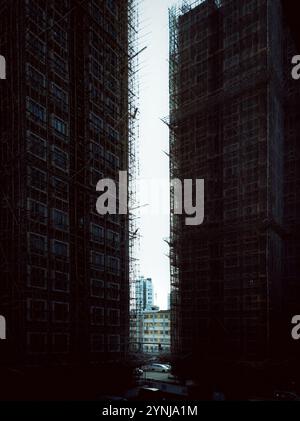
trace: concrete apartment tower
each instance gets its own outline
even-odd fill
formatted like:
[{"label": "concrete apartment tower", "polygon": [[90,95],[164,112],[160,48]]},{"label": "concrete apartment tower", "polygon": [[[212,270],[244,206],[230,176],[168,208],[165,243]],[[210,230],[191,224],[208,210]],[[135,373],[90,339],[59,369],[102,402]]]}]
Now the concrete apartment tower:
[{"label": "concrete apartment tower", "polygon": [[[297,54],[287,18],[279,0],[208,0],[184,3],[183,7],[170,9],[170,146],[171,178],[205,179],[205,221],[198,227],[185,226],[183,217],[171,213],[172,346],[174,352],[182,356],[192,356],[199,361],[199,356],[233,359],[258,360],[285,355],[290,344],[291,319],[300,295],[296,281],[299,277],[296,261],[299,257],[299,236],[296,232],[299,216],[299,143],[295,142],[300,119],[297,113],[300,85],[291,80],[291,56]],[[288,272],[289,262],[293,262],[293,269]],[[171,200],[174,207],[174,193],[171,191]]]},{"label": "concrete apartment tower", "polygon": [[135,1],[129,1],[18,0],[13,1],[0,1],[0,46],[7,63],[7,79],[0,82],[1,146],[1,202],[0,217],[1,239],[0,259],[1,271],[0,313],[5,315],[7,323],[7,342],[1,341],[1,358],[9,366],[83,365],[123,361],[128,350],[129,326],[129,224],[127,215],[98,215],[96,211],[96,183],[103,178],[118,180],[119,170],[128,171],[131,148],[134,88],[131,84],[133,75],[131,33],[134,29]]}]

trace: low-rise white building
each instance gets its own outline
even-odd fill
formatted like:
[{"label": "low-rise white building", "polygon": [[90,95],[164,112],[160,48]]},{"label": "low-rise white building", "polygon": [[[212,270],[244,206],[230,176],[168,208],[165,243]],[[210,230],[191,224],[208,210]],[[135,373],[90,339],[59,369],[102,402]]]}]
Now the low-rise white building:
[{"label": "low-rise white building", "polygon": [[170,352],[170,310],[154,310],[143,312],[143,339],[142,337],[143,351],[146,353],[166,353]]}]

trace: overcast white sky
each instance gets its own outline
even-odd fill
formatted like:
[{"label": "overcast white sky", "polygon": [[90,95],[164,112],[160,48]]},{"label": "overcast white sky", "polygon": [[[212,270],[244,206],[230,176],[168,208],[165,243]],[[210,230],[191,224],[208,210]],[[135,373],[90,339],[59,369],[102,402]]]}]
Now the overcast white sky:
[{"label": "overcast white sky", "polygon": [[[174,0],[144,0],[140,7],[140,17],[141,27],[140,48],[147,45],[147,50],[141,54],[140,59],[141,68],[140,76],[140,160],[141,178],[169,179],[169,164],[167,155],[169,138],[168,128],[159,120],[169,114],[168,73],[168,7],[174,4]],[[163,309],[167,308],[167,298],[170,287],[169,264],[168,254],[169,249],[164,239],[169,237],[169,216],[166,214],[141,216],[141,239],[140,270],[142,275],[153,278],[155,292],[157,296],[156,303]],[[143,197],[141,197],[141,205],[145,204]],[[147,201],[155,201],[155,196]],[[166,197],[169,204],[168,191]],[[155,202],[149,204],[155,206]]]}]

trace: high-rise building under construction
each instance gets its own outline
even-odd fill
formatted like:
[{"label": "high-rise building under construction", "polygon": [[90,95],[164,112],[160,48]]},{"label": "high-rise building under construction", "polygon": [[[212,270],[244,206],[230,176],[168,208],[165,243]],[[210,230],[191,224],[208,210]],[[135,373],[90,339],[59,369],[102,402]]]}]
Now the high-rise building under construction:
[{"label": "high-rise building under construction", "polygon": [[121,361],[128,350],[129,330],[129,261],[130,223],[128,215],[99,215],[96,210],[97,193],[96,186],[100,179],[109,178],[118,182],[120,171],[128,171],[134,164],[134,128],[136,115],[134,79],[135,75],[136,1],[23,0],[9,1],[1,0],[0,5],[0,47],[7,64],[7,79],[0,82],[1,151],[0,260],[1,274],[0,313],[5,315],[7,323],[7,341],[1,341],[1,360],[8,367],[96,364],[105,361]]},{"label": "high-rise building under construction", "polygon": [[[185,225],[185,217],[172,212],[171,219],[172,348],[174,352],[183,356],[222,356],[226,358],[263,359],[285,353],[289,345],[293,346],[291,336],[291,320],[299,300],[299,266],[299,234],[296,230],[299,218],[299,144],[296,140],[299,129],[299,84],[291,78],[291,57],[297,53],[287,15],[280,0],[205,0],[193,2],[183,2],[183,6],[170,9],[170,114],[168,122],[170,129],[171,178],[205,179],[205,222],[198,227]],[[174,191],[171,191],[172,208],[174,208]]]}]

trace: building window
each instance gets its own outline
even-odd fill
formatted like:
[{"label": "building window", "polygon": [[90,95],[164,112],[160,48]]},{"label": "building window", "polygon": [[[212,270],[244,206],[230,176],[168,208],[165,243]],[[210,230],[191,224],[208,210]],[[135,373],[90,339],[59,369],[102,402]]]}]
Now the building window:
[{"label": "building window", "polygon": [[53,302],[52,305],[52,313],[53,321],[56,322],[61,323],[70,321],[69,320],[69,303],[61,302]]},{"label": "building window", "polygon": [[27,63],[26,66],[26,73],[27,79],[30,83],[32,88],[41,90],[45,89],[46,85],[46,80],[45,75],[36,70],[34,67]]},{"label": "building window", "polygon": [[29,182],[30,186],[42,191],[45,191],[46,187],[47,181],[46,173],[35,168],[28,168],[29,176]]},{"label": "building window", "polygon": [[60,102],[65,103],[63,104],[68,104],[68,95],[64,90],[54,83],[52,83],[51,86],[51,93],[52,93],[54,98]]},{"label": "building window", "polygon": [[27,302],[27,320],[32,321],[45,321],[48,319],[47,308],[47,301],[45,300],[28,299]]},{"label": "building window", "polygon": [[67,128],[67,123],[66,123],[62,120],[55,116],[53,116],[52,119],[52,126],[56,133],[57,134],[64,136],[67,136],[68,129]]},{"label": "building window", "polygon": [[111,230],[107,230],[107,239],[108,243],[114,245],[114,246],[119,244],[120,242],[120,237],[119,233],[116,232]]},{"label": "building window", "polygon": [[69,220],[68,215],[67,213],[57,209],[53,209],[52,212],[52,216],[53,224],[56,229],[65,230],[67,230],[69,224]]},{"label": "building window", "polygon": [[27,286],[29,287],[42,289],[46,289],[47,285],[47,280],[46,273],[47,275],[46,269],[40,267],[28,266],[27,272],[28,276],[27,281]]},{"label": "building window", "polygon": [[114,301],[119,301],[120,299],[120,285],[116,283],[109,283],[108,286],[108,291],[107,298]]},{"label": "building window", "polygon": [[52,273],[53,278],[52,287],[52,288],[54,291],[63,292],[69,292],[70,289],[69,274],[64,272],[54,271]]},{"label": "building window", "polygon": [[116,309],[108,309],[107,311],[107,315],[108,319],[107,321],[109,325],[114,326],[119,326],[120,324],[120,310]]},{"label": "building window", "polygon": [[37,222],[38,222],[42,224],[46,224],[47,222],[47,206],[42,203],[32,200],[33,199],[28,199],[28,209],[30,213],[30,218]]},{"label": "building window", "polygon": [[91,16],[93,16],[96,22],[102,27],[103,25],[103,21],[104,19],[102,11],[100,11],[99,5],[96,5],[95,2],[90,2],[90,10]]},{"label": "building window", "polygon": [[109,338],[108,342],[109,348],[109,352],[120,352],[120,335],[109,335],[108,340]]},{"label": "building window", "polygon": [[100,307],[91,307],[91,324],[96,325],[103,326],[104,324],[104,308]]},{"label": "building window", "polygon": [[104,265],[105,261],[104,258],[104,254],[100,253],[99,253],[92,251],[91,254],[91,264],[97,268],[97,269],[104,270]]},{"label": "building window", "polygon": [[39,123],[45,124],[46,120],[46,109],[42,106],[30,98],[27,98],[26,103],[26,108],[28,117]]},{"label": "building window", "polygon": [[61,257],[68,257],[68,244],[57,240],[53,240],[53,249],[52,249],[54,254]]},{"label": "building window", "polygon": [[100,226],[95,224],[91,224],[91,240],[99,243],[103,243],[104,237],[104,231],[103,227]]},{"label": "building window", "polygon": [[[113,118],[117,119],[120,113],[120,110],[117,104],[109,98],[106,98],[106,102],[105,100],[106,105],[106,109],[112,118]],[[114,66],[115,68],[115,65]]]},{"label": "building window", "polygon": [[90,96],[91,101],[95,102],[96,104],[101,105],[103,101],[103,92],[92,84],[90,84],[90,90],[89,88]]},{"label": "building window", "polygon": [[32,133],[28,131],[27,134],[27,151],[39,158],[46,160],[47,156],[47,154],[46,141],[43,139]]},{"label": "building window", "polygon": [[117,95],[117,92],[119,88],[119,84],[118,80],[111,76],[112,77],[107,77],[105,80],[105,85],[106,89],[110,90],[114,95]]},{"label": "building window", "polygon": [[52,61],[53,69],[58,75],[64,79],[67,79],[68,75],[68,66],[67,62],[55,53],[52,53]]},{"label": "building window", "polygon": [[62,200],[67,201],[68,199],[69,192],[69,188],[68,184],[59,178],[55,177],[53,177],[52,180],[52,184],[54,191],[54,195]]},{"label": "building window", "polygon": [[46,44],[41,40],[30,32],[26,32],[26,45],[28,49],[32,54],[33,52],[34,57],[39,59],[40,61],[44,63],[45,62],[46,52]]},{"label": "building window", "polygon": [[91,335],[91,351],[94,352],[103,352],[104,350],[104,335],[100,334],[95,334]]},{"label": "building window", "polygon": [[65,49],[67,48],[67,32],[57,25],[57,24],[52,27],[52,32],[53,38],[57,44],[61,47]]},{"label": "building window", "polygon": [[108,163],[112,168],[117,169],[119,168],[119,158],[115,155],[112,153],[108,151],[106,154],[106,159]]},{"label": "building window", "polygon": [[54,147],[52,154],[52,161],[54,165],[54,166],[64,171],[67,171],[68,169],[68,154],[62,151],[56,147]]},{"label": "building window", "polygon": [[66,106],[68,103],[68,94],[62,89],[54,83],[51,83],[51,92],[55,101],[62,105],[62,106]]},{"label": "building window", "polygon": [[104,126],[103,121],[100,117],[96,116],[93,112],[90,112],[90,128],[98,133],[102,131]]},{"label": "building window", "polygon": [[31,233],[30,235],[29,233],[30,245],[30,250],[32,253],[43,254],[41,255],[45,254],[47,248],[46,245],[46,238],[47,237],[36,234]]},{"label": "building window", "polygon": [[31,353],[36,353],[41,354],[46,352],[47,348],[47,334],[44,333],[28,332],[27,337],[28,351]]},{"label": "building window", "polygon": [[36,2],[32,0],[26,0],[26,15],[31,18],[33,22],[35,22],[40,28],[45,29],[46,27],[46,13],[42,8],[38,6],[37,2]]},{"label": "building window", "polygon": [[51,86],[51,92],[55,101],[65,108],[68,104],[69,102],[69,98],[68,94],[54,83],[52,83]]},{"label": "building window", "polygon": [[91,159],[98,161],[102,159],[104,156],[104,150],[102,146],[92,142],[90,144],[90,148],[91,156],[90,154]]},{"label": "building window", "polygon": [[90,174],[90,181],[92,186],[96,186],[98,182],[102,179],[103,179],[103,173],[97,170],[92,168]]},{"label": "building window", "polygon": [[102,81],[103,73],[103,66],[97,61],[93,59],[91,59],[90,62],[90,71],[93,76],[98,80]]},{"label": "building window", "polygon": [[54,353],[68,353],[69,351],[69,334],[60,333],[56,333],[52,335],[52,348]]},{"label": "building window", "polygon": [[117,1],[115,0],[106,0],[106,3],[108,8],[113,15],[116,15],[117,13]]},{"label": "building window", "polygon": [[92,279],[90,280],[91,288],[90,292],[92,297],[99,298],[104,298],[104,281],[102,280],[96,279]]},{"label": "building window", "polygon": [[120,260],[121,259],[110,256],[108,256],[106,266],[108,271],[115,274],[119,274],[120,270]]},{"label": "building window", "polygon": [[107,216],[109,220],[109,222],[114,223],[112,224],[117,225],[119,226],[120,224],[121,219],[120,215],[116,214],[117,215],[109,214]]},{"label": "building window", "polygon": [[114,129],[110,126],[107,127],[108,135],[109,139],[113,142],[118,142],[120,138],[119,132]]}]

